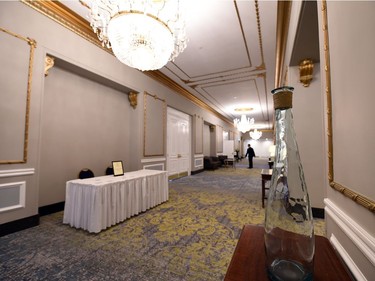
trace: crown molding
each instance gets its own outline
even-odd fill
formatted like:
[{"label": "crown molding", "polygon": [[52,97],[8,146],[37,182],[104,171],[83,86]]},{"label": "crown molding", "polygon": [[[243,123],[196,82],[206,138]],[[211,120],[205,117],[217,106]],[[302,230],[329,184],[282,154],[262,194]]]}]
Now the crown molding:
[{"label": "crown molding", "polygon": [[[21,2],[34,9],[80,36],[97,46],[113,55],[112,51],[102,45],[102,43],[94,32],[90,26],[89,22],[62,4],[58,1],[44,0],[46,1],[26,0],[21,0]],[[227,123],[233,125],[232,120],[230,120],[218,112],[210,106],[198,98],[171,79],[159,71],[150,71],[142,73],[166,86],[189,100],[203,109],[208,111]]]}]

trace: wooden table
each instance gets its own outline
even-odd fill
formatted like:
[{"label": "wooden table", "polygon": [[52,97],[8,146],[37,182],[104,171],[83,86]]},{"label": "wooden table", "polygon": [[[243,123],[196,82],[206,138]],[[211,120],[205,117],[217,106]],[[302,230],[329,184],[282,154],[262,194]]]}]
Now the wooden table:
[{"label": "wooden table", "polygon": [[268,199],[265,196],[265,190],[269,188],[266,188],[265,185],[266,181],[270,181],[272,176],[272,169],[263,169],[261,170],[262,184],[262,206],[264,209],[264,199]]},{"label": "wooden table", "polygon": [[[269,281],[267,274],[265,264],[264,229],[262,226],[245,225],[242,232],[226,274],[224,281]],[[314,266],[313,281],[351,281],[355,280],[349,273],[327,238],[320,236],[315,236],[315,251]]]}]

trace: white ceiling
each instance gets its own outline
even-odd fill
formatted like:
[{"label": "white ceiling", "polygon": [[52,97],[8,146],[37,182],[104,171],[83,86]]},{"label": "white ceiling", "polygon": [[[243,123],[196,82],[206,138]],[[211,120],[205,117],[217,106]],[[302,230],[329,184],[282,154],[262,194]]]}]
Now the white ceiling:
[{"label": "white ceiling", "polygon": [[[231,0],[188,0],[185,11],[186,17],[187,34],[189,39],[187,47],[174,61],[169,63],[164,67],[160,71],[221,114],[229,120],[241,116],[233,110],[242,107],[254,108],[247,117],[254,117],[257,129],[271,129],[273,121],[273,105],[270,91],[274,88],[276,35],[276,23],[277,1]],[[90,5],[91,0],[59,1],[84,18],[88,19],[88,8],[82,4]]]}]

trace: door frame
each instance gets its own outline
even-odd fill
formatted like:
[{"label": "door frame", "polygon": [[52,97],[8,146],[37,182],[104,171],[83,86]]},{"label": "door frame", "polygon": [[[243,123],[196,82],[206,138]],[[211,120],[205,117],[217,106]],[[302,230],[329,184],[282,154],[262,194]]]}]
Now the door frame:
[{"label": "door frame", "polygon": [[168,106],[167,109],[167,143],[166,164],[166,170],[169,171],[170,161],[170,149],[171,151],[169,140],[169,134],[171,133],[171,129],[169,126],[169,119],[172,114],[175,117],[181,118],[181,120],[187,121],[189,130],[188,137],[189,140],[188,145],[188,153],[187,157],[188,161],[188,168],[187,175],[185,174],[187,173],[180,173],[175,176],[169,177],[169,179],[173,179],[178,178],[183,176],[191,175],[191,173],[192,167],[191,169],[192,157],[191,155],[192,151],[192,119],[190,115],[188,114]]}]

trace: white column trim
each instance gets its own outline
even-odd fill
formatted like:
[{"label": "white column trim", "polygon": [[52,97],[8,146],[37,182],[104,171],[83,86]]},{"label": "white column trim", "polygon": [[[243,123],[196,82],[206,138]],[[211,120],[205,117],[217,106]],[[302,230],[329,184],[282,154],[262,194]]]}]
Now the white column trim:
[{"label": "white column trim", "polygon": [[0,194],[2,189],[10,189],[12,188],[17,189],[18,187],[19,191],[19,194],[18,201],[19,202],[14,205],[10,205],[2,208],[0,208],[0,213],[1,213],[18,209],[23,208],[25,208],[26,190],[26,182],[24,181],[20,182],[12,182],[10,183],[0,184]]},{"label": "white column trim", "polygon": [[164,161],[167,159],[164,157],[162,158],[155,158],[145,159],[141,159],[141,163],[146,163],[157,162]]}]

